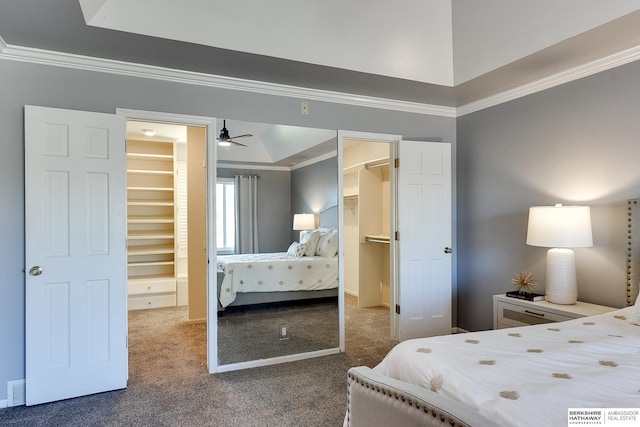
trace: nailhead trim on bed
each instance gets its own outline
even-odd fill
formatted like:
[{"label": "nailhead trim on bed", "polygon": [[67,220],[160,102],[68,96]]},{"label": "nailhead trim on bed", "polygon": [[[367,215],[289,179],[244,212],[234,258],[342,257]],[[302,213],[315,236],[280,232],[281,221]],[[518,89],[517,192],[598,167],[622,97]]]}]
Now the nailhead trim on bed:
[{"label": "nailhead trim on bed", "polygon": [[[351,373],[348,373],[349,378],[353,380],[358,384],[367,388],[375,391],[384,395],[388,395],[390,397],[395,397],[396,400],[401,400],[408,403],[409,406],[414,406],[413,401],[410,399],[407,401],[406,397],[400,395],[396,392],[393,392],[377,385],[372,385],[366,382],[354,377]],[[440,421],[444,423],[448,420],[445,414],[439,413],[434,409],[431,409],[431,415],[435,418],[439,416]],[[448,419],[450,427],[456,427],[456,422],[452,419]],[[426,405],[422,408],[425,413],[429,414],[429,409]],[[415,404],[416,409],[420,410],[421,405],[417,402]],[[348,390],[348,401],[350,398],[350,392],[349,387]],[[348,387],[352,385],[348,382]],[[347,419],[350,420],[349,414]]]}]

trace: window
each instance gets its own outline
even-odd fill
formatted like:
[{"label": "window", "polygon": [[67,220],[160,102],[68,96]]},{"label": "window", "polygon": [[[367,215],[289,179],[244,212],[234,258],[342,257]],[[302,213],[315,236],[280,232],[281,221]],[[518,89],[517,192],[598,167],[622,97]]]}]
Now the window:
[{"label": "window", "polygon": [[217,252],[220,254],[233,254],[235,250],[235,207],[236,203],[235,188],[235,180],[232,178],[217,178],[216,187],[216,240]]}]

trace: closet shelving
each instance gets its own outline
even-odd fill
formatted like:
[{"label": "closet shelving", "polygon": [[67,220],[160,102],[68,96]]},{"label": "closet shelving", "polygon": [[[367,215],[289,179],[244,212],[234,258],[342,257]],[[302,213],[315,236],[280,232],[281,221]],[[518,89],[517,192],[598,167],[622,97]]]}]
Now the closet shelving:
[{"label": "closet shelving", "polygon": [[176,306],[175,246],[174,144],[172,142],[127,140],[127,157],[128,163],[127,174],[128,214],[127,218],[128,228],[128,290],[130,310],[172,306]]}]

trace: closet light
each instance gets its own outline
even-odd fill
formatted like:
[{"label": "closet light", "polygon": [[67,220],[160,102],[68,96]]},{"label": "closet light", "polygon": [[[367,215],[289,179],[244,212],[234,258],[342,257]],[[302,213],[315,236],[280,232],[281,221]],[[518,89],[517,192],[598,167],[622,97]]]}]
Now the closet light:
[{"label": "closet light", "polygon": [[154,129],[142,129],[143,134],[150,137],[155,136],[156,132]]}]

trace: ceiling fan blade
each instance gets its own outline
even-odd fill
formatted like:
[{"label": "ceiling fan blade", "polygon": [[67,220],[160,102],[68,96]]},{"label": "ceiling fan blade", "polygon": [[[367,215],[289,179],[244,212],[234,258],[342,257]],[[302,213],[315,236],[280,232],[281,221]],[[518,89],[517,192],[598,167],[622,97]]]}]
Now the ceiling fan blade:
[{"label": "ceiling fan blade", "polygon": [[228,139],[230,140],[227,140],[227,142],[231,142],[230,143],[245,147],[247,147],[247,145],[234,141],[232,139]]},{"label": "ceiling fan blade", "polygon": [[229,138],[232,139],[244,137],[250,137],[254,135],[250,134],[242,134],[244,135],[240,135],[231,137]]}]

